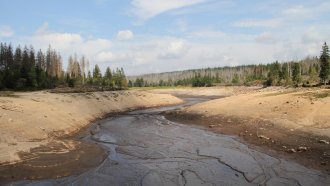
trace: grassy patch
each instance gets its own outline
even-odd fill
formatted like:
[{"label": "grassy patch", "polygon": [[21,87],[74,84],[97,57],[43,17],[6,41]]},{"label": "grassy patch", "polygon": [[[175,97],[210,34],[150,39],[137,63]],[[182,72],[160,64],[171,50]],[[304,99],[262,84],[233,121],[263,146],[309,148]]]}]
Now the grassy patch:
[{"label": "grassy patch", "polygon": [[293,93],[298,91],[296,90],[289,90],[287,91],[280,91],[273,93],[269,93],[264,95],[265,97],[276,96],[288,94]]},{"label": "grassy patch", "polygon": [[319,92],[310,92],[302,94],[300,95],[302,96],[306,96],[310,98],[311,99],[320,99],[328,97],[330,97],[330,91],[323,91]]},{"label": "grassy patch", "polygon": [[323,91],[325,92],[313,93],[313,96],[316,98],[325,98],[330,96],[330,91]]}]

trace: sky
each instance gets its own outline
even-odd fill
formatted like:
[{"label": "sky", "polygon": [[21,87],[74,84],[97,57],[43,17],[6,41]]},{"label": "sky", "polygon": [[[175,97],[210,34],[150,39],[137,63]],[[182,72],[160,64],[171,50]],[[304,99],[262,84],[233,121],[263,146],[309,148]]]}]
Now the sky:
[{"label": "sky", "polygon": [[330,42],[330,0],[183,0],[43,0],[0,0],[0,42],[11,43],[15,46],[20,45],[33,45],[35,49],[46,50],[49,45],[61,53],[65,70],[68,56],[75,53],[79,56],[84,55],[89,59],[91,68],[97,63],[104,70],[108,65],[112,68],[123,67],[127,75],[133,75],[190,69],[265,63],[303,59],[307,56],[319,56],[322,44],[326,41]]}]

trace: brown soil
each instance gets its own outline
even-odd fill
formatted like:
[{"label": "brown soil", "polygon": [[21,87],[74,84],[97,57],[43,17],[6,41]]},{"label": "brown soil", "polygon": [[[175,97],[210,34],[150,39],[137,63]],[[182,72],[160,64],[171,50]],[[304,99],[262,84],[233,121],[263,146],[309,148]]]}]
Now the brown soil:
[{"label": "brown soil", "polygon": [[165,114],[166,118],[170,120],[186,124],[190,124],[202,126],[208,130],[222,134],[238,136],[241,140],[247,144],[252,144],[253,148],[263,151],[273,156],[279,156],[283,158],[295,161],[307,167],[320,170],[330,174],[330,145],[325,143],[320,142],[320,140],[324,140],[329,143],[330,139],[328,136],[320,136],[302,131],[298,130],[289,130],[274,124],[269,121],[244,117],[224,116],[220,115],[214,116],[207,116],[196,114],[197,113],[192,114],[185,111],[171,111],[166,113]]},{"label": "brown soil", "polygon": [[47,144],[30,150],[30,152],[20,152],[19,156],[23,161],[13,164],[9,164],[0,166],[0,183],[12,182],[13,181],[29,179],[30,180],[53,178],[58,178],[84,172],[91,168],[100,164],[105,158],[106,154],[102,148],[94,144],[83,142],[79,142],[71,140],[64,140],[60,141],[53,141]]},{"label": "brown soil", "polygon": [[17,153],[22,151],[27,152],[32,148],[36,148],[62,136],[74,134],[90,124],[93,120],[101,118],[109,113],[115,113],[143,107],[152,107],[164,105],[168,105],[181,103],[181,100],[171,95],[150,93],[139,91],[125,91],[103,92],[73,93],[56,94],[42,91],[40,92],[34,92],[12,93],[13,95],[0,96],[0,164],[7,162],[13,163],[21,160]]}]

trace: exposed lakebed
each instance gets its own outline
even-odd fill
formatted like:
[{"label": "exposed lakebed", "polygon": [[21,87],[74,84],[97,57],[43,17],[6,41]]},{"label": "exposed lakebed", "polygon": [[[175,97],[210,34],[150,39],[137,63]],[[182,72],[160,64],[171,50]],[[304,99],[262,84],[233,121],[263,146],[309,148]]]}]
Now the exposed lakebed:
[{"label": "exposed lakebed", "polygon": [[186,104],[178,106],[165,107],[135,111],[105,119],[90,128],[90,134],[85,136],[83,140],[96,143],[106,151],[108,155],[100,165],[81,174],[57,179],[17,182],[12,185],[160,185],[266,185],[330,185],[329,176],[318,171],[306,168],[296,163],[273,157],[250,148],[232,136],[217,134],[200,128],[168,121],[160,112],[170,110],[207,100],[203,98],[185,98]]}]

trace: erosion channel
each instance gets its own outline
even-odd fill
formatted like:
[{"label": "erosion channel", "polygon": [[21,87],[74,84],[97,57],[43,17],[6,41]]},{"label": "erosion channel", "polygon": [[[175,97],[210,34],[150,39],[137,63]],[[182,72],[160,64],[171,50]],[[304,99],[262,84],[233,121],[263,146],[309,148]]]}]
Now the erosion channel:
[{"label": "erosion channel", "polygon": [[201,128],[169,121],[162,115],[163,111],[173,110],[204,101],[210,100],[207,98],[183,98],[186,102],[181,105],[134,111],[105,119],[90,127],[90,133],[81,140],[97,143],[107,152],[108,156],[100,165],[82,174],[56,179],[33,181],[21,181],[12,184],[15,185],[138,185],[158,185],[228,185],[330,185],[329,176],[318,171],[306,168],[296,163],[277,158],[255,150],[240,142],[236,137],[216,134]]}]

